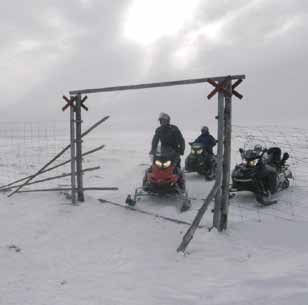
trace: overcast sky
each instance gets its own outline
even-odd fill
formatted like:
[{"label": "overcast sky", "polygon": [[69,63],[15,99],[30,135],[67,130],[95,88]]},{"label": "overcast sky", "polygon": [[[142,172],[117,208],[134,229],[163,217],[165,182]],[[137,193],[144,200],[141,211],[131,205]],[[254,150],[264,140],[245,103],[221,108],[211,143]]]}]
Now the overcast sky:
[{"label": "overcast sky", "polygon": [[[18,117],[18,119],[65,119],[69,115],[60,111],[63,104],[61,96],[71,90],[77,89],[216,76],[235,74],[246,74],[246,80],[237,88],[244,96],[242,102],[234,98],[233,124],[249,122],[278,122],[284,120],[298,122],[307,116],[307,94],[308,14],[308,0],[216,0],[82,0],[48,1],[34,0],[22,1],[1,1],[0,37],[1,73],[0,87],[2,96],[0,107],[5,115],[3,119]],[[158,89],[90,95],[87,102],[90,109],[88,114],[99,116],[109,114],[118,119],[126,116],[137,122],[142,117],[157,124],[157,114],[162,111],[168,111],[177,125],[189,123],[198,126],[208,122],[213,123],[217,105],[216,98],[208,102],[205,96],[212,90],[209,84]]]}]

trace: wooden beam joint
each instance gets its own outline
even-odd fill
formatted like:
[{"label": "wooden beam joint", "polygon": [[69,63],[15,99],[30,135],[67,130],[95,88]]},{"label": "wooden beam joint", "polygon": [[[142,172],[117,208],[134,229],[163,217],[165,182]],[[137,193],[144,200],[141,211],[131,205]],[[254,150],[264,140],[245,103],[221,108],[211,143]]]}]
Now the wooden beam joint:
[{"label": "wooden beam joint", "polygon": [[74,103],[76,100],[76,96],[70,96],[70,98],[69,98],[64,95],[62,96],[64,100],[65,100],[67,104],[63,107],[62,106],[62,111],[65,111],[68,107],[72,107],[75,112],[76,108],[74,104]]},{"label": "wooden beam joint", "polygon": [[208,79],[208,83],[215,87],[206,98],[211,99],[217,92],[221,92],[223,93],[225,97],[230,97],[233,95],[241,99],[243,98],[243,95],[236,91],[235,89],[242,81],[242,79],[238,79],[232,86],[232,92],[230,96],[230,93],[226,87],[229,81],[233,81],[232,80],[231,76],[227,76],[222,82],[215,81],[211,79]]}]

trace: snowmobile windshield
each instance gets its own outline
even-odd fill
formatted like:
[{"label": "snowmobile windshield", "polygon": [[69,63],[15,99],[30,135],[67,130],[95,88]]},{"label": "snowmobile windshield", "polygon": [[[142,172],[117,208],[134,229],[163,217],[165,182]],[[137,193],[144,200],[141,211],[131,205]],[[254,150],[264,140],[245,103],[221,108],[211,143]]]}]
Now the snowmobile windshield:
[{"label": "snowmobile windshield", "polygon": [[191,148],[196,150],[201,149],[203,149],[203,145],[200,143],[192,143],[191,146]]},{"label": "snowmobile windshield", "polygon": [[164,149],[159,152],[157,152],[154,156],[154,163],[157,160],[163,162],[169,161],[170,160],[172,161],[176,159],[177,155],[175,151],[171,149]]},{"label": "snowmobile windshield", "polygon": [[246,161],[250,161],[255,160],[259,158],[259,153],[253,150],[246,150],[243,155],[243,159],[248,160]]},{"label": "snowmobile windshield", "polygon": [[193,154],[197,154],[199,155],[203,153],[204,149],[203,145],[200,143],[192,143],[191,146],[191,153]]}]

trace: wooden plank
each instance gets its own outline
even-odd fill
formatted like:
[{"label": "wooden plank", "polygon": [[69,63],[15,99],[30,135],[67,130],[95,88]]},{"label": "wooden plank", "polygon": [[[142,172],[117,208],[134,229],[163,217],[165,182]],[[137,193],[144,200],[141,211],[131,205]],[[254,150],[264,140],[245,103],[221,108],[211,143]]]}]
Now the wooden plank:
[{"label": "wooden plank", "polygon": [[192,240],[193,236],[199,225],[203,216],[207,209],[211,201],[212,201],[216,194],[219,187],[218,181],[216,181],[212,189],[205,200],[203,204],[199,210],[195,218],[194,219],[192,224],[183,237],[182,241],[178,248],[177,247],[177,252],[184,252],[191,240]]},{"label": "wooden plank", "polygon": [[[63,174],[51,177],[46,178],[32,182],[29,182],[26,186],[31,185],[44,182],[61,178],[67,177],[72,175],[72,173],[65,173]],[[98,166],[95,167],[87,168],[83,170],[83,174],[85,172],[96,170],[101,168]],[[6,188],[8,189],[2,189],[2,191],[10,190],[11,189],[17,188],[21,185],[15,185],[17,186],[13,186]]]},{"label": "wooden plank", "polygon": [[[23,181],[33,176],[31,175],[26,177],[25,177],[9,183],[9,184],[4,185],[0,186],[0,191],[4,189],[10,189],[9,186],[11,186],[15,184]],[[42,174],[50,171],[65,165],[71,162],[71,159],[68,160],[63,162],[55,166],[49,168],[41,172],[40,174]],[[90,154],[100,150],[104,148],[105,146],[106,145],[102,145],[98,147],[88,151],[82,154],[83,157]]]},{"label": "wooden plank", "polygon": [[[70,191],[73,189],[69,188],[50,188],[46,189],[40,189],[28,190],[18,191],[18,193],[38,192],[53,191]],[[113,191],[119,189],[116,187],[86,187],[82,189],[84,190],[82,191],[87,191],[96,190],[94,191],[100,190],[104,190],[102,191],[108,190]],[[76,191],[78,190],[77,188]]]},{"label": "wooden plank", "polygon": [[[127,205],[121,204],[117,202],[112,201],[99,198],[98,200],[102,203],[106,203],[119,207],[126,209],[143,214],[144,214],[165,220],[173,222],[180,224],[191,225],[192,223],[174,218],[173,218],[155,213],[156,212],[147,211],[135,206],[134,207]],[[201,225],[199,225],[198,228],[205,228],[205,226]]]},{"label": "wooden plank", "polygon": [[[38,175],[44,170],[51,164],[67,151],[71,146],[71,144],[69,144],[62,150],[53,158],[38,171],[33,175],[26,180],[20,187],[8,195],[8,197],[10,197],[18,191],[34,178]],[[89,133],[98,126],[109,118],[109,116],[106,116],[97,122],[93,125],[80,136],[83,137]],[[75,140],[74,144],[76,142]]]},{"label": "wooden plank", "polygon": [[[201,83],[208,82],[208,80],[219,81],[225,80],[224,79],[228,76],[218,76],[220,77],[203,78],[193,79],[189,79],[174,81],[158,82],[152,83],[148,83],[132,85],[116,86],[100,88],[74,90],[70,91],[70,94],[74,95],[79,94],[87,94],[103,92],[117,91],[142,89],[162,87],[171,86],[184,85]],[[232,74],[231,79],[245,79],[245,75],[233,75]]]}]

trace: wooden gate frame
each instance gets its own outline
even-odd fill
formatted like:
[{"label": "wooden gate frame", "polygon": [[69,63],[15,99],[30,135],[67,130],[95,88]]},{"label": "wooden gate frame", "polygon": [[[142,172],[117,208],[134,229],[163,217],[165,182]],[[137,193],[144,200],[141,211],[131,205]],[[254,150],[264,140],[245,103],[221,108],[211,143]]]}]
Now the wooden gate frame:
[{"label": "wooden gate frame", "polygon": [[[218,130],[217,134],[218,142],[217,155],[218,161],[216,182],[213,187],[195,218],[192,225],[188,230],[184,236],[181,244],[177,250],[184,251],[190,241],[202,218],[211,200],[215,197],[215,203],[213,221],[213,226],[219,231],[225,230],[227,227],[229,203],[230,162],[231,158],[231,139],[232,97],[233,95],[241,100],[243,96],[234,89],[245,79],[245,75],[230,75],[224,76],[206,78],[190,79],[162,82],[138,84],[134,85],[117,86],[100,88],[75,90],[69,92],[71,99],[76,99],[77,109],[79,106],[79,115],[77,121],[81,119],[80,108],[84,107],[83,102],[87,97],[82,97],[83,94],[89,94],[105,92],[142,89],[202,83],[208,83],[215,87],[207,96],[209,100],[218,92],[218,114],[216,118],[218,119]],[[83,197],[82,190],[82,180],[77,182],[78,196]],[[77,167],[77,174],[82,168],[81,160],[79,160],[80,163]],[[77,156],[81,154],[81,142],[80,147],[76,149],[80,151]]]}]

